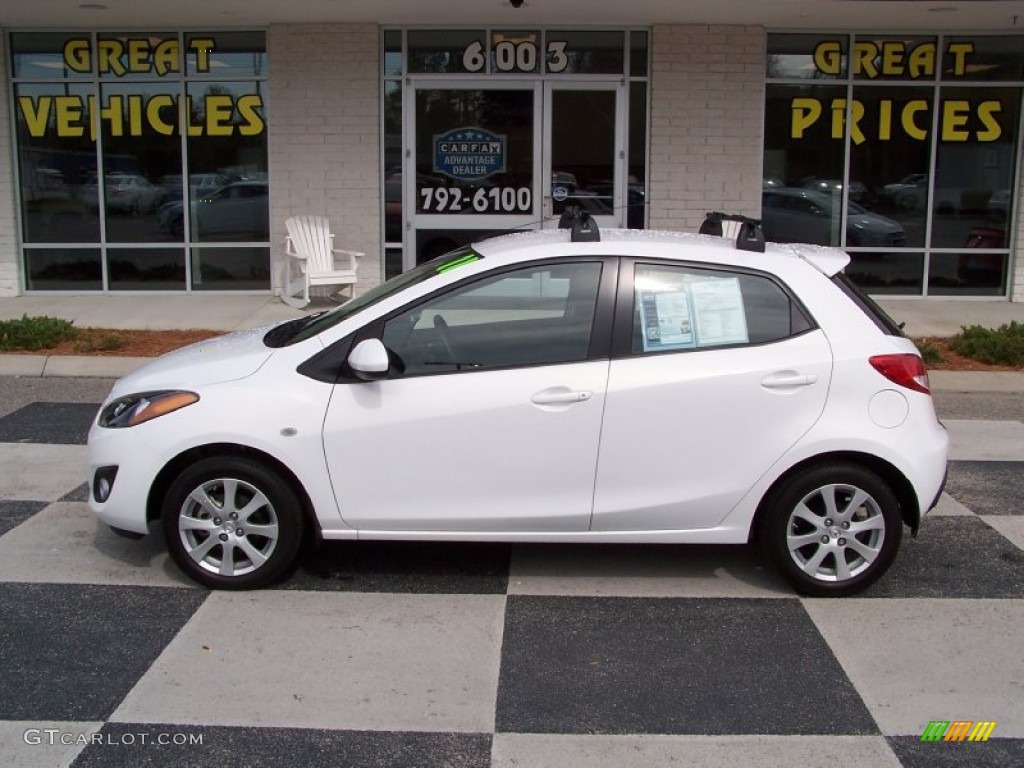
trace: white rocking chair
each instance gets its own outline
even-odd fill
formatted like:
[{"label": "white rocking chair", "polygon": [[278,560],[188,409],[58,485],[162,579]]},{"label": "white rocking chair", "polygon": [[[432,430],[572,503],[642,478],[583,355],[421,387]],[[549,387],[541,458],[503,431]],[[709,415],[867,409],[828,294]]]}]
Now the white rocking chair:
[{"label": "white rocking chair", "polygon": [[[325,216],[301,215],[286,219],[287,234],[285,246],[285,273],[281,301],[298,309],[307,306],[310,300],[309,287],[331,285],[342,286],[353,285],[357,282],[356,259],[365,253],[334,248],[334,234],[330,232],[329,221]],[[342,265],[336,261],[335,256],[340,256],[344,259]]]}]

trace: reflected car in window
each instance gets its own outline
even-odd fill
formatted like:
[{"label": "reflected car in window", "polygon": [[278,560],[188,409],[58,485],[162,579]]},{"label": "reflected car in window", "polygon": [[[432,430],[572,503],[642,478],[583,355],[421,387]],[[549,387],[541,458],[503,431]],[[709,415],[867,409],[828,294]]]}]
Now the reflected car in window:
[{"label": "reflected car in window", "polygon": [[[110,173],[105,176],[104,186],[106,210],[111,213],[129,213],[133,215],[141,215],[151,213],[156,209],[164,195],[164,190],[140,174]],[[81,194],[84,202],[93,209],[98,209],[99,203],[97,192],[98,186],[94,177],[90,182],[83,186]]]},{"label": "reflected car in window", "polygon": [[90,506],[103,521],[129,536],[161,529],[173,561],[194,580],[214,588],[251,589],[278,581],[295,562],[307,533],[325,539],[435,540],[692,544],[761,544],[784,577],[803,593],[835,597],[861,591],[883,575],[897,554],[905,526],[916,532],[942,491],[948,437],[935,415],[923,361],[911,341],[844,277],[848,255],[835,249],[773,244],[756,253],[722,237],[665,232],[580,228],[497,236],[451,252],[389,280],[333,310],[199,343],[150,362],[116,383],[91,426],[88,443]]},{"label": "reflected car in window", "polygon": [[[261,241],[269,239],[269,208],[268,185],[266,181],[245,180],[231,183],[191,203],[192,240],[221,240]],[[184,207],[179,200],[163,204],[158,212],[159,226],[176,238],[182,237],[184,229]]]},{"label": "reflected car in window", "polygon": [[[825,245],[839,245],[840,209],[834,197],[816,190],[793,188],[768,189],[762,191],[762,218],[765,235],[769,240],[780,242],[792,242]],[[871,212],[854,202],[849,202],[847,207],[846,246],[874,246],[897,247],[904,245],[907,233],[899,222]]]}]

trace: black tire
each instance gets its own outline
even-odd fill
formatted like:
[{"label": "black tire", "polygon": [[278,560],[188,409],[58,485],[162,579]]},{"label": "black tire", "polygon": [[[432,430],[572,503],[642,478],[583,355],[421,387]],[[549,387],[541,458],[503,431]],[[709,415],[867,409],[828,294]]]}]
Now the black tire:
[{"label": "black tire", "polygon": [[898,500],[889,485],[875,473],[862,466],[851,463],[829,463],[806,468],[785,481],[773,495],[762,519],[761,539],[767,553],[782,576],[800,593],[813,596],[846,596],[865,589],[883,575],[895,558],[902,536],[902,522]]},{"label": "black tire", "polygon": [[293,562],[301,545],[305,521],[300,500],[290,485],[275,472],[260,463],[244,458],[227,456],[204,459],[188,467],[172,483],[162,502],[162,522],[169,554],[179,568],[195,581],[212,588],[238,590],[264,587],[278,580]]}]

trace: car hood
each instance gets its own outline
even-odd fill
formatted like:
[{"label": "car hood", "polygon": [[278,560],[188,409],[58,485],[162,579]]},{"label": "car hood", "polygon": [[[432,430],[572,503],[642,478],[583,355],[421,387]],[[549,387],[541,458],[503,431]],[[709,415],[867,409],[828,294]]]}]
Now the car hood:
[{"label": "car hood", "polygon": [[263,327],[240,331],[198,342],[162,356],[142,366],[118,381],[111,393],[112,397],[151,390],[180,388],[187,389],[246,378],[254,373],[268,360],[275,350],[267,347],[262,338],[273,325]]}]

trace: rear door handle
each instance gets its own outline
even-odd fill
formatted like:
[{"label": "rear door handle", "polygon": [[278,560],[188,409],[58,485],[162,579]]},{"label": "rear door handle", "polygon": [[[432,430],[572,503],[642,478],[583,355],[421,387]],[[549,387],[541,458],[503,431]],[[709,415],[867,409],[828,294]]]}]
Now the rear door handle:
[{"label": "rear door handle", "polygon": [[537,405],[546,405],[569,404],[587,401],[592,398],[594,392],[585,390],[581,391],[569,390],[563,387],[557,387],[541,391],[532,396],[531,402]]},{"label": "rear door handle", "polygon": [[814,374],[801,374],[791,371],[787,371],[772,374],[761,380],[761,385],[766,388],[773,389],[788,389],[812,385],[818,381],[818,376]]}]

